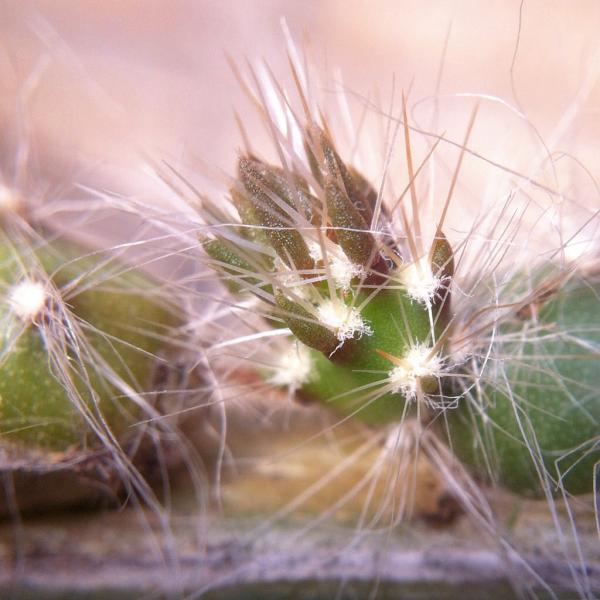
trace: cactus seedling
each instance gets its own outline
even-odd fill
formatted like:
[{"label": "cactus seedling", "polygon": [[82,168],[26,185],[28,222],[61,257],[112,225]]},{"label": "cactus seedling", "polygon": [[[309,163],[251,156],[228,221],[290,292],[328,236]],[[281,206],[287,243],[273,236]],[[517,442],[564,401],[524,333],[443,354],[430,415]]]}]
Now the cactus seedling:
[{"label": "cactus seedling", "polygon": [[452,250],[443,234],[439,231],[427,253],[413,257],[398,250],[398,240],[386,240],[377,229],[377,223],[386,221],[375,191],[356,170],[345,165],[327,134],[313,125],[305,129],[304,147],[311,170],[304,173],[295,167],[273,167],[251,155],[239,157],[238,176],[229,198],[241,221],[228,235],[218,230],[203,244],[213,267],[221,271],[230,288],[242,293],[252,293],[267,303],[272,327],[288,327],[292,347],[284,355],[272,381],[292,381],[300,396],[326,404],[344,414],[354,415],[372,424],[401,419],[406,410],[406,401],[430,399],[440,395],[439,378],[444,369],[442,337],[448,325],[449,287],[453,266]]}]

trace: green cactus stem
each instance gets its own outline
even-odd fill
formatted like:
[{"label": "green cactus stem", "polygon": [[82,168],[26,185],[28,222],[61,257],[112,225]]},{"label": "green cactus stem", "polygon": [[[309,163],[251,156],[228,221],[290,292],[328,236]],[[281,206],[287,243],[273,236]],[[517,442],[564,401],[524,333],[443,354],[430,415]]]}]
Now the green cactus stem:
[{"label": "green cactus stem", "polygon": [[557,493],[561,486],[570,494],[592,492],[600,458],[600,371],[599,367],[600,335],[599,284],[574,280],[530,310],[521,309],[513,322],[508,322],[499,333],[506,335],[497,372],[482,388],[481,397],[468,402],[465,398],[458,409],[447,412],[451,441],[456,454],[482,476],[489,477],[520,494],[540,496],[549,488]]},{"label": "green cactus stem", "polygon": [[[98,431],[121,436],[141,414],[126,392],[143,392],[150,385],[157,353],[166,346],[167,332],[177,322],[171,312],[157,302],[152,293],[153,281],[137,273],[127,272],[124,265],[104,264],[101,257],[90,254],[80,246],[65,242],[53,242],[23,253],[4,236],[0,239],[0,281],[4,298],[0,306],[2,337],[0,356],[0,441],[62,451],[72,446],[87,447],[97,444]],[[95,433],[89,423],[94,422],[99,429]]]},{"label": "green cactus stem", "polygon": [[[431,333],[429,317],[423,306],[411,300],[401,290],[383,289],[361,310],[361,318],[368,324],[371,334],[363,334],[360,339],[353,339],[345,342],[351,349],[342,353],[342,358],[315,351],[310,352],[312,367],[311,376],[299,392],[303,397],[321,402],[343,414],[353,414],[370,424],[383,424],[401,419],[404,413],[407,396],[412,396],[410,389],[412,375],[407,373],[407,378],[400,384],[394,383],[392,374],[396,367],[392,357],[407,357],[412,348],[418,348],[417,343],[427,347],[431,347]],[[438,380],[434,377],[420,377],[420,384],[424,393],[436,393],[438,389]],[[359,304],[366,294],[360,293],[357,299]],[[391,387],[383,394],[381,389]],[[390,384],[385,381],[392,378]]]},{"label": "green cactus stem", "polygon": [[[231,200],[244,227],[234,226],[229,236],[218,230],[203,246],[212,267],[222,272],[224,282],[232,292],[253,293],[269,304],[270,326],[290,328],[290,344],[296,348],[294,360],[281,362],[282,371],[301,358],[302,382],[293,377],[295,390],[302,398],[320,402],[345,415],[354,415],[370,423],[386,423],[406,416],[406,402],[440,394],[439,377],[444,367],[443,346],[440,340],[449,323],[449,287],[453,272],[453,252],[440,230],[425,256],[405,258],[399,253],[396,242],[371,230],[378,194],[357,170],[344,164],[326,133],[312,127],[305,130],[304,146],[315,183],[313,190],[297,172],[263,163],[254,156],[239,158],[239,181],[231,190]],[[272,381],[283,382],[287,377],[274,375]],[[275,254],[278,258],[269,262],[264,259]],[[240,243],[240,237],[253,243]]]}]

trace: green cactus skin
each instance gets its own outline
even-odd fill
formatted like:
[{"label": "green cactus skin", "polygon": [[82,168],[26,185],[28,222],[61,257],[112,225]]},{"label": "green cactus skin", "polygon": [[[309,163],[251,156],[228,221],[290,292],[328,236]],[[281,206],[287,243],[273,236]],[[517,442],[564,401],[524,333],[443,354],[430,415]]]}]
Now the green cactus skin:
[{"label": "green cactus skin", "polygon": [[[535,440],[540,449],[545,470],[555,482],[562,476],[563,489],[572,494],[581,494],[593,491],[594,465],[600,461],[600,371],[597,350],[600,346],[600,287],[580,283],[568,285],[539,309],[538,322],[545,328],[540,332],[523,336],[524,341],[507,342],[502,354],[508,357],[503,368],[512,393],[512,401],[506,394],[488,385],[483,388],[485,424],[480,414],[464,399],[459,409],[447,411],[449,430],[453,448],[459,457],[481,475],[491,470],[499,483],[522,495],[539,496],[545,493],[528,446]],[[522,423],[524,434],[520,431],[517,413]],[[492,462],[487,468],[484,464],[485,457]],[[531,327],[534,323],[527,321],[522,327]],[[555,461],[565,456],[558,464],[558,471]]]},{"label": "green cactus skin", "polygon": [[[422,305],[409,299],[401,290],[383,289],[363,309],[361,315],[373,331],[373,335],[363,335],[360,339],[344,342],[353,348],[337,361],[334,353],[331,359],[316,350],[311,351],[313,370],[311,378],[302,388],[300,392],[305,398],[317,400],[342,414],[353,415],[370,424],[383,424],[400,420],[405,409],[405,399],[399,393],[387,393],[370,402],[364,400],[381,387],[394,365],[377,351],[382,351],[397,357],[405,356],[411,342],[431,345],[431,328],[428,314]],[[362,299],[363,294],[359,294],[358,305]]]},{"label": "green cactus skin", "polygon": [[[74,405],[58,377],[52,371],[42,329],[34,322],[22,323],[4,301],[0,310],[0,322],[2,326],[2,353],[0,365],[0,440],[62,452],[70,446],[85,447],[94,445],[95,436],[79,410]],[[116,267],[113,262],[108,268],[102,267],[90,279],[96,282],[106,272],[106,282],[87,287],[67,300],[70,313],[91,326],[86,328],[85,339],[107,364],[114,375],[138,392],[148,388],[155,361],[151,355],[159,351],[166,344],[158,338],[176,323],[172,314],[152,299],[150,280],[138,274],[129,273],[112,276],[108,270]],[[85,363],[85,372],[89,380],[85,385],[80,370],[76,371],[73,352],[67,349],[67,356],[72,368],[70,372],[76,394],[97,420],[103,420],[115,435],[121,435],[135,420],[136,407],[90,363]],[[35,258],[47,274],[58,289],[99,266],[100,259],[91,257],[76,260],[88,252],[74,244],[61,242],[47,245],[36,251]],[[22,262],[14,248],[3,238],[0,248],[0,280],[3,286],[13,286],[23,275]],[[94,390],[99,403],[93,401],[89,388]],[[15,342],[14,329],[20,332]]]}]

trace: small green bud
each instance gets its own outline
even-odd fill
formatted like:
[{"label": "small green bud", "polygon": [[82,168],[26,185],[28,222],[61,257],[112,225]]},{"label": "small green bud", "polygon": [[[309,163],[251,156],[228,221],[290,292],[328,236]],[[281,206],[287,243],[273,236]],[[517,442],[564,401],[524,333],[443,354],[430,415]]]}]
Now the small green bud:
[{"label": "small green bud", "polygon": [[322,325],[305,309],[298,304],[288,299],[281,293],[276,293],[276,299],[277,305],[284,311],[281,316],[286,324],[295,336],[303,343],[327,356],[331,355],[340,344],[335,334],[326,327]]},{"label": "small green bud", "polygon": [[310,194],[308,185],[302,177],[294,173],[287,174],[283,169],[266,165],[258,161],[254,161],[257,168],[262,170],[266,186],[288,205],[294,209],[310,223],[314,218],[313,214],[315,203],[319,201]]},{"label": "small green bud", "polygon": [[377,192],[366,178],[352,166],[348,166],[348,174],[353,183],[355,197],[351,199],[353,203],[367,224],[371,223],[378,196]]},{"label": "small green bud", "polygon": [[[370,225],[377,198],[377,193],[370,184],[354,167],[345,165],[336,150],[328,135],[320,129],[313,127],[307,131],[307,137],[305,141],[305,150],[311,171],[320,185],[324,186],[328,177],[333,178],[343,189],[347,196],[367,225]],[[318,160],[311,147],[318,148],[318,153],[322,160]]]},{"label": "small green bud", "polygon": [[248,196],[245,191],[234,185],[230,190],[231,199],[233,204],[236,208],[242,222],[245,227],[239,227],[235,229],[241,236],[250,241],[263,245],[270,246],[268,239],[263,229],[260,225],[259,220]]},{"label": "small green bud", "polygon": [[304,148],[310,170],[317,183],[322,186],[323,180],[323,174],[320,163],[315,154],[312,147],[316,148],[316,143],[311,133],[312,130],[307,130],[304,142]]},{"label": "small green bud", "polygon": [[454,274],[454,255],[451,247],[444,234],[440,231],[438,231],[430,249],[430,259],[433,275],[441,279],[444,278],[451,279]]},{"label": "small green bud", "polygon": [[367,222],[367,217],[363,200],[363,196],[360,191],[350,172],[338,154],[332,142],[325,132],[321,130],[320,135],[320,142],[324,160],[323,168],[325,176],[324,181],[328,178],[332,178],[342,184],[344,190],[348,198],[353,205],[355,209],[361,216],[366,224]]},{"label": "small green bud", "polygon": [[381,263],[374,237],[368,231],[368,227],[363,218],[348,197],[346,193],[342,190],[334,179],[329,177],[325,185],[325,191],[328,213],[335,230],[337,240],[346,255],[352,262],[367,267],[372,266],[374,262]]},{"label": "small green bud", "polygon": [[206,241],[203,245],[205,252],[213,259],[219,263],[215,265],[215,268],[221,270],[229,276],[224,281],[228,288],[233,292],[239,292],[248,289],[248,286],[257,287],[255,286],[263,287],[268,293],[272,293],[272,287],[264,284],[262,280],[247,274],[256,272],[257,268],[256,264],[259,264],[259,258],[257,255],[255,267],[239,255],[241,254],[235,250],[231,244],[219,239]]},{"label": "small green bud", "polygon": [[269,182],[273,177],[268,167],[257,161],[241,157],[239,161],[239,172],[240,178],[246,190],[253,209],[257,224],[264,228],[265,233],[272,246],[282,260],[289,266],[301,270],[310,270],[314,268],[314,263],[311,257],[306,243],[301,233],[296,229],[297,225],[291,216],[270,195],[276,196],[284,204],[288,204],[285,199],[280,197],[276,190],[271,189]]},{"label": "small green bud", "polygon": [[432,273],[434,277],[438,279],[440,283],[440,290],[436,295],[432,304],[438,312],[438,318],[442,326],[446,326],[451,321],[450,304],[450,283],[454,275],[454,255],[451,247],[444,234],[440,231],[438,231],[431,247],[429,255],[430,259]]}]

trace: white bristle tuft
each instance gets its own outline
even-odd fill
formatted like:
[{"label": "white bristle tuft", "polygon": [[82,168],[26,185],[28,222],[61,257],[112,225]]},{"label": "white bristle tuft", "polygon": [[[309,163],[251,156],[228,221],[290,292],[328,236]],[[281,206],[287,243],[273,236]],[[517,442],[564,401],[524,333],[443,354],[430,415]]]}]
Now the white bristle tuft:
[{"label": "white bristle tuft", "polygon": [[38,281],[26,279],[12,287],[8,297],[8,303],[12,311],[23,321],[34,321],[46,304],[47,294],[44,284]]},{"label": "white bristle tuft", "polygon": [[313,363],[309,351],[307,347],[296,342],[286,351],[281,354],[275,367],[274,372],[269,381],[275,385],[287,388],[292,394],[299,389],[310,379]]},{"label": "white bristle tuft", "polygon": [[425,256],[410,264],[401,270],[400,275],[400,279],[405,288],[406,294],[412,299],[430,307],[434,300],[439,293],[444,283],[443,278],[434,275],[427,257]]},{"label": "white bristle tuft", "polygon": [[363,320],[357,308],[347,306],[341,301],[326,300],[317,308],[320,321],[329,327],[333,328],[336,332],[336,336],[340,342],[354,338],[357,334],[359,338],[363,335],[372,335],[372,330]]},{"label": "white bristle tuft", "polygon": [[443,362],[439,355],[432,354],[432,348],[422,345],[416,345],[411,347],[405,356],[401,359],[400,364],[390,371],[389,376],[392,387],[392,392],[397,393],[401,393],[408,399],[412,400],[416,398],[419,385],[419,380],[424,377],[433,377],[438,378],[442,375]]}]

